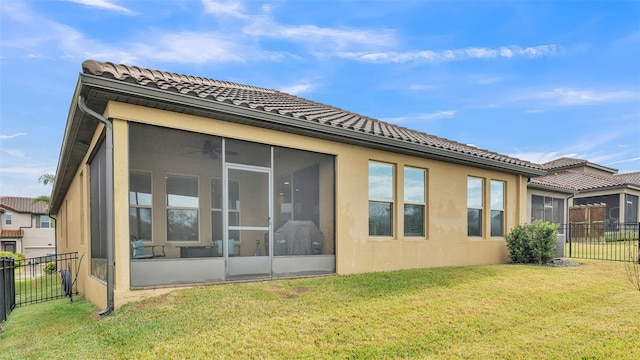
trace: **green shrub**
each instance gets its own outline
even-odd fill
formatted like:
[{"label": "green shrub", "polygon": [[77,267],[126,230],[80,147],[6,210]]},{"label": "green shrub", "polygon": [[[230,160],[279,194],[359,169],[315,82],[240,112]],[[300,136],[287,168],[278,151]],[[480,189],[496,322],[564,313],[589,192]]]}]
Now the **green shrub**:
[{"label": "green shrub", "polygon": [[510,261],[515,263],[544,264],[550,262],[555,256],[555,250],[558,226],[547,222],[538,221],[528,224],[521,224],[512,229],[506,238]]},{"label": "green shrub", "polygon": [[25,259],[25,255],[20,253],[15,253],[4,251],[0,251],[0,257],[6,257],[13,258],[15,261],[15,265],[18,266],[24,265]]},{"label": "green shrub", "polygon": [[47,262],[43,269],[46,274],[52,274],[56,272],[57,271],[56,262],[54,261],[50,261],[52,262]]}]

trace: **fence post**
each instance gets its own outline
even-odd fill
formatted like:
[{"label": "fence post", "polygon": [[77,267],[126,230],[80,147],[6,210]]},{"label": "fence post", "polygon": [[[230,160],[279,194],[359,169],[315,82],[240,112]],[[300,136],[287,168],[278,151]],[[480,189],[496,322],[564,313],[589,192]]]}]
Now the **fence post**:
[{"label": "fence post", "polygon": [[640,264],[640,223],[639,221],[638,226],[636,229],[636,235],[638,238],[638,264]]},{"label": "fence post", "polygon": [[573,257],[572,256],[572,236],[571,231],[572,233],[572,226],[570,222],[567,226],[567,230],[566,232],[568,237],[569,247],[569,258]]},{"label": "fence post", "polygon": [[2,286],[2,294],[0,297],[0,323],[4,322],[7,318],[9,313],[15,308],[15,260],[12,258],[4,257],[0,257],[0,286]]},{"label": "fence post", "polygon": [[2,294],[0,297],[0,323],[4,322],[7,318],[6,301],[5,299],[7,295],[7,288],[5,280],[5,258],[0,256],[0,286],[2,286]]}]

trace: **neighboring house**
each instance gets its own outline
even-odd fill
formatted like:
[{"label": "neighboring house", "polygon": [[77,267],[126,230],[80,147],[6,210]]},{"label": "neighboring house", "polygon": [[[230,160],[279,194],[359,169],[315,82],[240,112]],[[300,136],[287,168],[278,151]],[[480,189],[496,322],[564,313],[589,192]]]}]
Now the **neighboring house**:
[{"label": "neighboring house", "polygon": [[55,232],[52,219],[48,215],[48,205],[43,202],[38,202],[32,205],[33,198],[23,197],[0,196],[0,250],[16,253],[23,253],[26,258],[30,258],[44,256],[55,251]]},{"label": "neighboring house", "polygon": [[439,266],[501,263],[507,261],[506,233],[517,224],[527,222],[527,179],[545,174],[540,165],[415,131],[270,89],[108,63],[85,61],[72,99],[51,201],[51,210],[58,222],[58,253],[74,251],[87,255],[77,280],[80,293],[91,302],[108,310],[163,286],[326,274],[344,274]]},{"label": "neighboring house", "polygon": [[577,205],[606,204],[606,215],[605,224],[608,229],[615,230],[620,223],[635,224],[639,223],[640,172],[617,174],[618,170],[579,159],[564,157],[542,164],[542,168],[547,171],[546,175],[532,178],[528,184],[529,200],[529,214],[531,220],[541,219],[555,223],[566,223],[568,207]]}]

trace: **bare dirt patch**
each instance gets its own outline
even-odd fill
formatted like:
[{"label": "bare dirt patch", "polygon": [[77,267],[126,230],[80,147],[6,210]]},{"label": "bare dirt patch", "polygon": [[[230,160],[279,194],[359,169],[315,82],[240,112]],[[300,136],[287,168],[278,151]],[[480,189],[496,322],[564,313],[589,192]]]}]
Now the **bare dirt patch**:
[{"label": "bare dirt patch", "polygon": [[293,299],[298,297],[298,295],[294,294],[281,294],[280,297],[282,299]]},{"label": "bare dirt patch", "polygon": [[269,285],[271,286],[266,286],[265,289],[267,291],[280,291],[284,289],[284,286],[276,285]]}]

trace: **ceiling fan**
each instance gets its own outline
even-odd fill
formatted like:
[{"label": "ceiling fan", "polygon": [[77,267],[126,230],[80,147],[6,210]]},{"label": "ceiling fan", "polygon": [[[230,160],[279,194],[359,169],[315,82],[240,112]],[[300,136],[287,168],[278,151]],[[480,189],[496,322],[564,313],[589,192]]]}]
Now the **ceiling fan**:
[{"label": "ceiling fan", "polygon": [[[219,144],[215,144],[210,140],[205,140],[202,145],[201,149],[185,153],[183,155],[187,155],[200,153],[207,156],[213,160],[218,159],[219,155],[221,152],[221,147]],[[234,156],[239,155],[235,152],[231,151],[226,151],[226,156]]]}]

